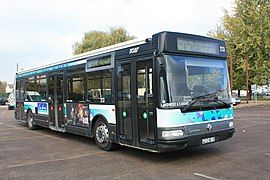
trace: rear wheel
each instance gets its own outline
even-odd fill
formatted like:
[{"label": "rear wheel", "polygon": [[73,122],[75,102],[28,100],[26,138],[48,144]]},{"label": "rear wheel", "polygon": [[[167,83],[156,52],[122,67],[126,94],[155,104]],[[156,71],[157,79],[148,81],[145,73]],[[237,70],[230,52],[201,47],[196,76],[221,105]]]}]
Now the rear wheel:
[{"label": "rear wheel", "polygon": [[34,130],[38,128],[38,126],[34,124],[34,120],[33,115],[31,111],[30,110],[27,114],[27,123],[28,127],[30,130]]},{"label": "rear wheel", "polygon": [[111,140],[109,131],[107,123],[101,118],[99,118],[96,122],[95,124],[93,134],[94,132],[94,138],[97,145],[101,150],[109,151],[114,149],[116,148],[116,144],[112,143]]}]

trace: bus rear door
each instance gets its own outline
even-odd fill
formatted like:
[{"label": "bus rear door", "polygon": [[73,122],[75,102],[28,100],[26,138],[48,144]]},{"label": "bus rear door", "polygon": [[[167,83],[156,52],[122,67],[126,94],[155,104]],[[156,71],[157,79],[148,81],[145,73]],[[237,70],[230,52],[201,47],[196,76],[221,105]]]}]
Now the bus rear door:
[{"label": "bus rear door", "polygon": [[15,118],[18,120],[24,121],[26,118],[26,113],[24,112],[24,108],[25,92],[25,82],[23,81],[17,81],[16,84],[16,103],[15,114]]},{"label": "bus rear door", "polygon": [[60,73],[56,74],[53,74],[49,75],[48,80],[48,91],[49,111],[49,124],[51,129],[60,130],[59,128],[63,128],[64,126],[64,115],[63,96],[63,75],[62,73],[58,74]]}]

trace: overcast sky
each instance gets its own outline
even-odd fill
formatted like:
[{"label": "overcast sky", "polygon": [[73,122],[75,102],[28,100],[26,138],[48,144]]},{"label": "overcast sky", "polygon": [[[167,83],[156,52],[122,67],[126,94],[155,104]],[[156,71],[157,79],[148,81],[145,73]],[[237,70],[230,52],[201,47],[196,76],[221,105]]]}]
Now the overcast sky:
[{"label": "overcast sky", "polygon": [[60,60],[66,57],[72,56],[72,46],[76,41],[80,41],[84,33],[91,30],[97,30],[108,31],[110,27],[124,27],[130,34],[140,38],[147,38],[160,31],[172,31],[204,35],[216,26],[223,14],[223,9],[232,10],[234,0],[43,0],[0,0],[0,79],[13,83],[14,75],[16,68],[16,63],[19,62],[19,68],[26,68],[48,63]]}]

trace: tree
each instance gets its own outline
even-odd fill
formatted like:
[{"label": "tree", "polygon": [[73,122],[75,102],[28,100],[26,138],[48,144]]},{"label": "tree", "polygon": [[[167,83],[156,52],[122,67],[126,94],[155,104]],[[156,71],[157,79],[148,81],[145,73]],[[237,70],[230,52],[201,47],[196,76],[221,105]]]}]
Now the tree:
[{"label": "tree", "polygon": [[245,64],[244,59],[248,57],[249,63],[249,75],[250,83],[255,84],[261,85],[268,84],[270,79],[270,8],[270,0],[235,0],[235,7],[231,13],[225,10],[225,13],[222,19],[221,24],[217,26],[214,30],[210,31],[208,35],[217,38],[222,39],[226,41],[227,47],[228,55],[232,57],[233,61],[233,73],[234,71],[233,80],[233,85],[235,89],[240,89],[244,87],[245,81]]},{"label": "tree", "polygon": [[7,97],[6,90],[7,82],[5,81],[0,81],[0,98],[6,98]]},{"label": "tree", "polygon": [[0,93],[5,93],[6,91],[7,82],[3,81],[0,81]]},{"label": "tree", "polygon": [[85,33],[83,38],[81,42],[76,42],[73,46],[73,54],[78,54],[89,51],[104,47],[118,43],[123,42],[134,39],[135,38],[134,36],[130,36],[124,28],[120,27],[118,28],[111,28],[109,32],[105,32],[92,30],[92,31]]}]

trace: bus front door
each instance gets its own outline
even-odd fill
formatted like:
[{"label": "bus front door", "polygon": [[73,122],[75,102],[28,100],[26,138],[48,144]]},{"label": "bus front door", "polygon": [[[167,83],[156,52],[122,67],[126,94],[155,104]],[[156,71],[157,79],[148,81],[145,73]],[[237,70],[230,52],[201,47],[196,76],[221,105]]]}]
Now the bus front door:
[{"label": "bus front door", "polygon": [[118,63],[117,64],[117,121],[119,138],[119,142],[125,144],[136,146],[143,147],[147,146],[147,148],[154,145],[154,117],[153,119],[154,112],[152,84],[153,63],[151,59],[147,60],[143,59],[145,60],[129,61]]},{"label": "bus front door", "polygon": [[64,118],[63,95],[63,74],[53,74],[49,76],[48,83],[48,94],[49,112],[49,116],[50,122],[49,120],[49,125],[51,129],[60,130],[63,126],[64,128]]}]

